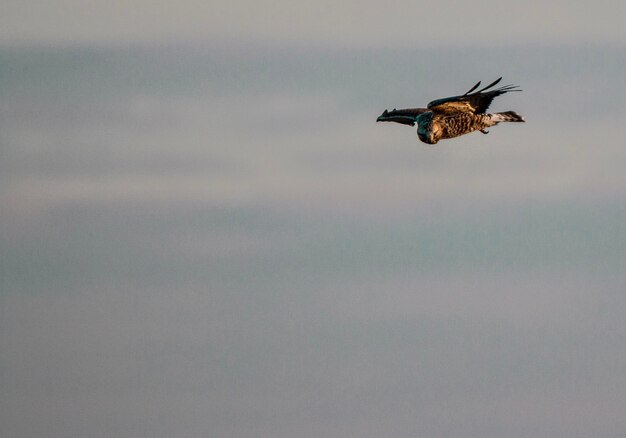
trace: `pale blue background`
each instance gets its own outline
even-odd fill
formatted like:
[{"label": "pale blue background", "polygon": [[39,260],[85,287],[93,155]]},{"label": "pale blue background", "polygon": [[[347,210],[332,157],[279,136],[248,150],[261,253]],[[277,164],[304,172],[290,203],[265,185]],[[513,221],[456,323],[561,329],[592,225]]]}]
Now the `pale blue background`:
[{"label": "pale blue background", "polygon": [[[601,2],[488,2],[482,6],[416,2],[246,2],[214,4],[189,0],[177,2],[4,2],[0,22],[0,430],[2,437],[342,437],[621,438],[626,436],[626,165],[624,6]],[[465,91],[478,80],[491,81],[499,76],[525,89],[496,99],[492,110],[517,110],[528,123],[499,125],[486,136],[477,133],[430,146],[417,142],[414,128],[374,122],[385,108],[423,105],[432,99]]]}]

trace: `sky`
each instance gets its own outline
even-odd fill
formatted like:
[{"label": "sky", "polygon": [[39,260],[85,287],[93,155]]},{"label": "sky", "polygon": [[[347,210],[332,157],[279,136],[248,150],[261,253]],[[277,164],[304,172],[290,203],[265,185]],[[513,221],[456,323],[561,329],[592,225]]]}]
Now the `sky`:
[{"label": "sky", "polygon": [[405,0],[384,2],[351,0],[342,2],[323,0],[312,2],[295,2],[287,0],[219,2],[215,1],[183,0],[176,2],[162,0],[102,1],[67,0],[52,2],[45,0],[4,0],[0,20],[0,42],[18,44],[126,44],[176,40],[224,40],[267,41],[273,44],[300,44],[357,47],[399,47],[428,46],[432,44],[457,45],[480,44],[493,46],[516,45],[527,43],[556,43],[591,44],[622,43],[625,35],[622,23],[626,8],[622,3],[605,0],[591,2],[558,0],[550,3],[534,0],[524,2],[489,0],[478,5],[453,1],[426,2]]},{"label": "sky", "polygon": [[[3,2],[0,23],[0,435],[66,437],[352,437],[615,438],[625,436],[626,376],[626,176],[623,6],[582,2],[490,2],[476,8],[449,3],[275,2],[212,4],[204,2]],[[525,90],[498,97],[491,106],[494,111],[516,110],[526,118],[526,124],[506,124],[430,146],[418,142],[414,127],[374,122],[384,108],[420,106],[436,98],[464,92],[479,80],[489,82],[501,76]],[[453,25],[442,34],[440,15]]]}]

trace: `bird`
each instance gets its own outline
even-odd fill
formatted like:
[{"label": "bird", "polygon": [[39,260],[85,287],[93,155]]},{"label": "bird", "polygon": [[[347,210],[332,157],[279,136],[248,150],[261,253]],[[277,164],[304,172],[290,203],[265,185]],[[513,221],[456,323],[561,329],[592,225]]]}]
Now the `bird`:
[{"label": "bird", "polygon": [[476,131],[486,134],[490,131],[486,129],[501,122],[525,122],[524,118],[514,111],[509,111],[494,113],[485,113],[495,97],[513,91],[521,91],[517,85],[507,85],[492,89],[501,81],[501,77],[482,89],[475,91],[480,85],[480,81],[462,95],[443,98],[431,101],[425,108],[394,109],[390,111],[386,110],[377,118],[377,122],[394,122],[411,126],[417,125],[417,136],[422,142],[432,145],[436,144],[439,140],[453,138]]}]

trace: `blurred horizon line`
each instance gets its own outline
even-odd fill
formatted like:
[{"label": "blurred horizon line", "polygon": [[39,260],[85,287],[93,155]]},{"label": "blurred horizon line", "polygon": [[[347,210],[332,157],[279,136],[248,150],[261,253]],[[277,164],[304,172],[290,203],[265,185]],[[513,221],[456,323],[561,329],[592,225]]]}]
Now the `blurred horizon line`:
[{"label": "blurred horizon line", "polygon": [[296,49],[305,49],[319,51],[344,52],[348,51],[365,53],[419,51],[426,50],[476,50],[481,49],[504,50],[528,48],[555,49],[580,49],[584,50],[601,48],[614,50],[626,48],[626,41],[609,40],[605,41],[588,41],[584,43],[553,40],[549,41],[540,41],[531,39],[521,40],[488,41],[479,43],[464,41],[460,43],[441,40],[434,44],[380,44],[374,45],[352,44],[332,44],[320,42],[297,40],[286,40],[279,38],[212,38],[197,37],[193,38],[150,38],[131,41],[101,40],[85,40],[73,41],[64,39],[56,40],[45,40],[22,38],[16,38],[0,40],[0,50],[83,50],[87,49],[104,50],[144,50],[176,48],[189,49],[229,49],[238,50],[254,48],[290,51]]}]

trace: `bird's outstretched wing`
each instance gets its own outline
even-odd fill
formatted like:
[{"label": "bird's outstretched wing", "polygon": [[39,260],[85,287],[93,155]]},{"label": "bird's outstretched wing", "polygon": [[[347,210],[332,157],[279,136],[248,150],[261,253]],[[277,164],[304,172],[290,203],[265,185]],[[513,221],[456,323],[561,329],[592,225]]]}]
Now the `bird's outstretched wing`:
[{"label": "bird's outstretched wing", "polygon": [[399,109],[401,110],[394,109],[390,111],[386,110],[378,117],[377,121],[387,121],[399,123],[411,126],[414,126],[419,115],[425,112],[428,112],[429,110],[425,108],[410,108],[408,109]]},{"label": "bird's outstretched wing", "polygon": [[510,91],[520,91],[516,85],[506,85],[490,91],[485,91],[500,83],[501,77],[492,83],[476,92],[472,92],[482,83],[480,81],[464,94],[435,100],[428,104],[428,109],[435,113],[444,114],[450,114],[462,112],[468,112],[480,114],[485,113],[494,98]]}]

